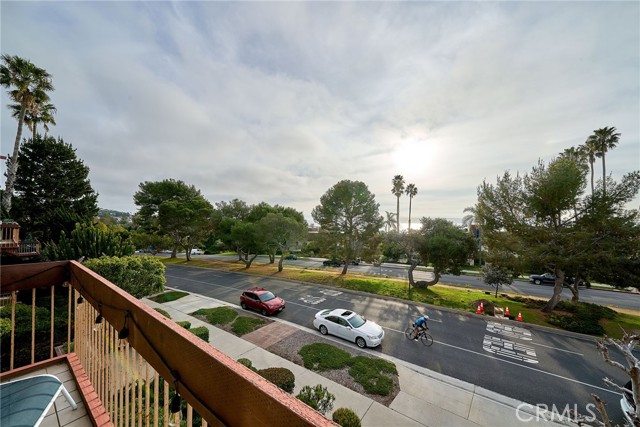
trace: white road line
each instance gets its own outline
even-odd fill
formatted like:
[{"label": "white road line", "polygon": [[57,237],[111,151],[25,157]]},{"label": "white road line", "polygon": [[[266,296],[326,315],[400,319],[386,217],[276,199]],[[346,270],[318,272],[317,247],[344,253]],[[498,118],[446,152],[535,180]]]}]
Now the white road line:
[{"label": "white road line", "polygon": [[570,353],[581,356],[584,356],[584,354],[582,353],[572,351],[563,349],[561,348],[540,344],[534,342],[530,342],[527,344],[534,345],[549,348],[554,350],[559,351]]},{"label": "white road line", "polygon": [[[621,393],[609,389],[587,383],[570,378],[547,371],[529,366],[524,365],[500,358],[478,352],[464,348],[434,340],[434,343],[436,343],[474,354],[491,359],[501,362],[514,365],[526,369],[558,378],[593,388],[611,393],[617,395]],[[393,330],[399,332],[399,331]]]}]

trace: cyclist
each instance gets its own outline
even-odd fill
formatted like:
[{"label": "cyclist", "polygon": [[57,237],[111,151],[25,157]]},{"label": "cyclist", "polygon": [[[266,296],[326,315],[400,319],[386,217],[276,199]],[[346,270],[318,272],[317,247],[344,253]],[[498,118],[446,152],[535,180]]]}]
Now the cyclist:
[{"label": "cyclist", "polygon": [[418,318],[414,323],[414,330],[413,332],[414,336],[414,340],[418,340],[419,332],[419,330],[425,331],[428,330],[427,321],[429,319],[428,315],[424,314]]}]

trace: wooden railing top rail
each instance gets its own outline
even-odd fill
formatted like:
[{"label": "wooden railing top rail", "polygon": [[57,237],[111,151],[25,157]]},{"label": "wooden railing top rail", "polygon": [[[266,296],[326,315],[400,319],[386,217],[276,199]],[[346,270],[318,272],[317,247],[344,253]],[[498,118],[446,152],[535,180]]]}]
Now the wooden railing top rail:
[{"label": "wooden railing top rail", "polygon": [[76,261],[51,262],[5,266],[0,271],[0,280],[2,292],[52,286],[69,281],[74,288],[81,293],[86,302],[94,306],[109,323],[119,330],[126,326],[129,331],[128,342],[163,378],[173,382],[172,386],[212,425],[245,426],[337,426],[321,414],[187,331],[183,328]]}]

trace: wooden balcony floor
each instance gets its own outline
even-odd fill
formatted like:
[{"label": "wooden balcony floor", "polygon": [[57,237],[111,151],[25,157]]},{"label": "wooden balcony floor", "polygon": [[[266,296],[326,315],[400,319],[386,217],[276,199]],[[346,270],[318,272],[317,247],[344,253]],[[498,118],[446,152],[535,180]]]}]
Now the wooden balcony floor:
[{"label": "wooden balcony floor", "polygon": [[[78,405],[77,409],[73,410],[65,398],[62,394],[58,397],[53,405],[40,425],[42,427],[92,427],[92,423],[86,411],[84,403],[77,388],[72,372],[70,371],[66,362],[63,361],[54,365],[35,371],[30,372],[22,377],[28,377],[41,374],[49,374],[54,375],[62,381],[72,397]],[[11,380],[23,378],[21,377],[16,377]]]}]

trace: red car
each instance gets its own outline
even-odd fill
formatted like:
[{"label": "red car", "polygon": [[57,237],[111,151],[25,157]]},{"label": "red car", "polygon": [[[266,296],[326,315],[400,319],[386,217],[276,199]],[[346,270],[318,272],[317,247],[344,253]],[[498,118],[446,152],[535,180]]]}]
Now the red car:
[{"label": "red car", "polygon": [[243,309],[250,308],[259,312],[265,316],[271,315],[281,312],[285,307],[285,301],[271,292],[263,288],[255,287],[254,288],[250,288],[243,292],[240,298],[240,304]]}]

